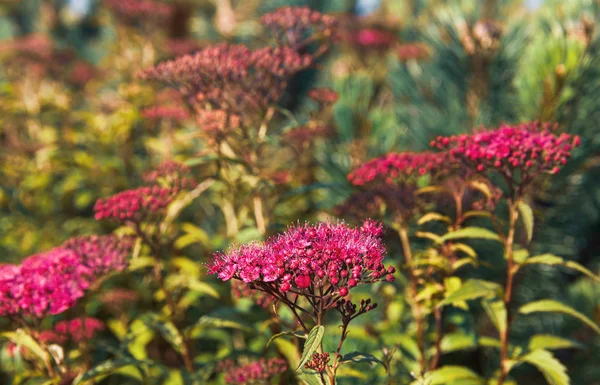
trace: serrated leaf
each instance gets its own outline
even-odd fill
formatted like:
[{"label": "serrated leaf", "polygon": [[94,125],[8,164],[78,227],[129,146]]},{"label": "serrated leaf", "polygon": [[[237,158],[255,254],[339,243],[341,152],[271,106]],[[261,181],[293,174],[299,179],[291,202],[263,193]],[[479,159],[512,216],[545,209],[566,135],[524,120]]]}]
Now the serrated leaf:
[{"label": "serrated leaf", "polygon": [[418,225],[420,225],[433,221],[439,221],[444,222],[449,224],[453,221],[447,216],[435,212],[431,212],[422,216],[418,221]]},{"label": "serrated leaf", "polygon": [[363,353],[355,351],[356,352],[351,352],[343,355],[340,362],[343,363],[353,362],[355,363],[366,362],[370,364],[383,364],[383,362],[373,355],[368,353]]},{"label": "serrated leaf", "polygon": [[265,349],[268,348],[271,343],[276,339],[283,336],[290,335],[294,336],[298,338],[306,339],[307,337],[305,333],[303,332],[282,332],[274,335],[269,339],[266,345]]},{"label": "serrated leaf", "polygon": [[528,243],[532,240],[534,226],[534,218],[533,211],[529,205],[523,201],[519,201],[517,205],[527,236]]},{"label": "serrated leaf", "polygon": [[500,242],[501,240],[500,236],[492,231],[484,228],[478,227],[465,227],[446,234],[442,236],[439,243],[442,243],[449,240],[460,239],[481,239],[492,240]]},{"label": "serrated leaf", "polygon": [[120,369],[127,366],[134,365],[139,365],[139,361],[129,358],[122,358],[124,359],[107,360],[96,366],[82,373],[75,378],[72,385],[77,385],[89,380],[91,380],[101,376],[104,376],[116,373]]},{"label": "serrated leaf", "polygon": [[475,279],[472,279],[465,282],[462,287],[451,294],[448,297],[438,304],[438,307],[462,301],[471,300],[483,297],[490,297],[496,294],[500,289],[500,285],[487,281]]},{"label": "serrated leaf", "polygon": [[304,345],[303,352],[300,361],[296,370],[299,370],[307,362],[311,359],[313,354],[319,347],[325,332],[325,327],[321,325],[317,325],[310,331],[306,341]]},{"label": "serrated leaf", "polygon": [[547,350],[535,350],[522,357],[520,361],[529,363],[537,368],[542,373],[549,385],[570,385],[570,380],[567,374],[566,367]]},{"label": "serrated leaf", "polygon": [[549,350],[558,349],[581,348],[581,345],[577,343],[567,339],[561,337],[550,335],[541,334],[535,335],[530,339],[529,345],[529,349],[533,351],[534,350],[545,349]]},{"label": "serrated leaf", "polygon": [[595,274],[580,264],[573,261],[567,261],[560,257],[552,254],[544,254],[532,257],[526,260],[522,265],[542,264],[549,265],[561,265],[571,269],[576,270],[597,281],[600,281],[600,277]]},{"label": "serrated leaf", "polygon": [[561,313],[575,317],[593,329],[595,332],[600,334],[600,327],[593,321],[583,314],[574,309],[569,306],[554,300],[547,299],[533,302],[524,305],[519,309],[519,313],[524,314],[529,314],[539,312]]},{"label": "serrated leaf", "polygon": [[504,302],[500,300],[493,301],[482,301],[482,304],[487,314],[499,333],[501,334],[506,328],[507,311]]},{"label": "serrated leaf", "polygon": [[13,332],[6,332],[0,333],[0,337],[6,338],[10,340],[18,346],[22,346],[26,348],[26,349],[40,358],[44,361],[46,360],[48,356],[46,352],[38,343],[35,339],[34,339],[22,329],[18,329]]},{"label": "serrated leaf", "polygon": [[426,377],[425,383],[432,385],[447,385],[456,383],[457,381],[472,380],[474,384],[484,384],[484,381],[481,377],[471,370],[465,367],[459,366],[444,366],[431,372]]}]

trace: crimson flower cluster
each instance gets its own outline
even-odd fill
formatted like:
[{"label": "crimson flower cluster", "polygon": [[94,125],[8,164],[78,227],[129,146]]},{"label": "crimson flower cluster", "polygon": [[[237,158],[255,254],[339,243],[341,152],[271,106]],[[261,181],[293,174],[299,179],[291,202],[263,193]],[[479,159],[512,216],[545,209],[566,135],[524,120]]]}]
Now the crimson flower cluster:
[{"label": "crimson flower cluster", "polygon": [[421,60],[425,59],[429,57],[429,49],[426,44],[420,43],[406,43],[404,44],[400,44],[397,49],[397,56],[400,61],[417,60]]},{"label": "crimson flower cluster", "polygon": [[361,48],[366,48],[379,50],[388,48],[396,42],[397,38],[394,34],[388,31],[374,28],[367,28],[356,31],[354,31],[348,35],[347,40],[351,43]]},{"label": "crimson flower cluster", "polygon": [[325,40],[322,45],[318,48],[315,56],[322,54],[327,50],[331,42],[337,38],[336,33],[337,21],[334,17],[312,10],[307,7],[292,7],[288,6],[279,8],[273,12],[265,14],[261,19],[261,23],[270,31],[280,45],[289,46],[296,50],[304,49],[307,44]]},{"label": "crimson flower cluster", "polygon": [[274,377],[286,371],[287,367],[286,361],[280,358],[265,359],[263,358],[244,365],[237,364],[231,359],[226,360],[219,364],[218,369],[219,371],[224,372],[224,379],[227,384],[246,385],[250,385],[260,383],[264,383]]},{"label": "crimson flower cluster", "polygon": [[193,188],[196,184],[196,182],[191,176],[191,168],[185,164],[171,160],[163,162],[155,168],[145,173],[143,176],[145,182],[156,185],[170,188],[174,194],[178,193],[179,191]]},{"label": "crimson flower cluster", "polygon": [[310,360],[303,366],[307,369],[310,369],[320,373],[324,373],[326,369],[330,360],[330,354],[326,352],[322,353],[314,352]]},{"label": "crimson flower cluster", "polygon": [[150,0],[104,0],[104,3],[118,16],[130,22],[138,21],[157,20],[163,20],[169,18],[173,12],[173,8],[171,5],[161,2]]},{"label": "crimson flower cluster", "polygon": [[100,276],[115,272],[123,271],[127,267],[129,262],[128,257],[133,244],[133,239],[129,237],[119,237],[113,234],[109,235],[99,236],[96,235],[76,237],[69,240],[61,246],[74,252],[80,257],[83,264],[90,268],[95,276]]},{"label": "crimson flower cluster", "polygon": [[152,120],[169,119],[175,121],[183,121],[189,118],[189,113],[187,109],[181,107],[175,106],[164,106],[159,105],[146,108],[141,111],[141,116],[146,119]]},{"label": "crimson flower cluster", "polygon": [[285,87],[287,78],[299,71],[308,67],[312,62],[310,55],[302,55],[288,47],[266,47],[254,50],[242,45],[221,44],[205,48],[195,53],[164,62],[138,73],[141,79],[158,81],[172,86],[179,90],[197,110],[222,110],[241,115],[244,111],[261,109],[279,98]]},{"label": "crimson flower cluster", "polygon": [[49,315],[59,314],[72,307],[90,285],[94,278],[93,270],[82,262],[80,256],[70,249],[59,247],[43,253],[26,258],[20,265],[0,265],[0,316],[16,316],[22,319],[29,318],[42,318]]},{"label": "crimson flower cluster", "polygon": [[57,322],[52,330],[42,331],[39,335],[39,341],[43,343],[54,343],[63,344],[68,341],[72,341],[76,344],[93,339],[97,333],[105,329],[105,325],[101,320],[91,317],[83,317],[70,320],[66,320]]},{"label": "crimson flower cluster", "polygon": [[173,188],[155,186],[149,187],[142,187],[135,189],[124,191],[107,198],[98,200],[94,206],[95,216],[96,220],[111,219],[118,221],[120,223],[139,223],[151,220],[161,216],[169,205],[174,199],[178,191]]},{"label": "crimson flower cluster", "polygon": [[320,104],[325,105],[332,105],[337,101],[339,97],[338,93],[331,89],[327,88],[312,88],[308,93],[309,98]]},{"label": "crimson flower cluster", "polygon": [[371,160],[351,172],[348,176],[348,180],[355,185],[361,185],[379,179],[388,183],[392,183],[394,179],[402,177],[421,176],[427,174],[434,174],[439,172],[452,166],[449,158],[446,153],[423,152],[421,153],[405,152],[403,153],[390,153],[382,157]]},{"label": "crimson flower cluster", "polygon": [[383,264],[385,248],[380,238],[382,231],[381,225],[367,220],[361,228],[352,228],[342,222],[336,223],[320,223],[316,225],[298,225],[278,236],[272,237],[263,243],[253,243],[232,248],[226,253],[217,253],[208,266],[209,274],[215,274],[222,280],[238,279],[250,284],[254,288],[273,295],[280,299],[284,299],[287,292],[299,294],[320,293],[324,296],[347,296],[350,289],[360,284],[370,283],[384,279],[392,281],[393,268],[387,269]]},{"label": "crimson flower cluster", "polygon": [[564,133],[558,135],[553,132],[557,126],[547,123],[529,122],[513,126],[503,125],[493,130],[484,130],[470,134],[465,134],[448,137],[439,137],[430,144],[437,149],[448,150],[450,155],[454,158],[460,160],[480,172],[490,169],[497,171],[513,182],[516,174],[520,174],[520,183],[526,183],[540,173],[548,173],[555,174],[566,164],[571,155],[571,150],[579,145],[581,138]]}]

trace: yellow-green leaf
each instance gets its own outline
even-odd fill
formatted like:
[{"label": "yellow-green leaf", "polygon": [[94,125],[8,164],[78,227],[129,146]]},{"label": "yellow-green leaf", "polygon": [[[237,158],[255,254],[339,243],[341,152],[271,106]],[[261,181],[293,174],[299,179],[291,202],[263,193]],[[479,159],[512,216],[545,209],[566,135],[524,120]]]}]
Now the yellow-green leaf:
[{"label": "yellow-green leaf", "polygon": [[462,287],[451,294],[437,306],[440,307],[448,304],[452,304],[461,301],[471,300],[483,297],[490,297],[496,294],[500,289],[500,285],[487,281],[475,279],[472,279],[465,282]]},{"label": "yellow-green leaf", "polygon": [[549,265],[560,265],[571,269],[576,270],[597,281],[600,281],[600,277],[589,270],[580,264],[573,261],[567,261],[560,257],[552,254],[544,254],[536,256],[527,259],[522,265],[542,264]]},{"label": "yellow-green leaf", "polygon": [[534,224],[534,217],[533,212],[530,206],[526,203],[520,200],[517,205],[527,236],[527,240],[530,242],[532,238],[533,234]]},{"label": "yellow-green leaf", "polygon": [[444,222],[449,224],[452,223],[451,219],[447,216],[435,212],[431,212],[424,215],[419,219],[417,223],[420,225],[433,221],[439,221]]},{"label": "yellow-green leaf", "polygon": [[313,354],[318,349],[320,345],[325,332],[325,327],[321,325],[317,325],[308,333],[307,339],[304,345],[303,352],[300,361],[296,370],[298,370],[306,363],[311,359]]},{"label": "yellow-green leaf", "polygon": [[555,336],[543,334],[535,335],[530,339],[529,345],[529,349],[531,350],[546,349],[548,350],[559,349],[578,348],[582,346],[577,343],[570,340]]},{"label": "yellow-green leaf", "polygon": [[529,363],[537,368],[542,373],[549,385],[569,385],[570,381],[565,366],[548,351],[544,350],[535,350],[522,357],[520,361]]},{"label": "yellow-green leaf", "polygon": [[500,236],[492,231],[484,228],[478,227],[465,227],[446,234],[441,237],[440,243],[450,240],[459,239],[463,239],[467,238],[472,239],[484,239],[498,241],[500,242],[501,240]]},{"label": "yellow-green leaf", "polygon": [[593,321],[583,314],[572,308],[564,304],[554,300],[547,299],[533,302],[524,305],[519,309],[519,313],[524,314],[529,314],[539,312],[561,313],[569,315],[578,319],[594,330],[595,332],[600,334],[600,327]]}]

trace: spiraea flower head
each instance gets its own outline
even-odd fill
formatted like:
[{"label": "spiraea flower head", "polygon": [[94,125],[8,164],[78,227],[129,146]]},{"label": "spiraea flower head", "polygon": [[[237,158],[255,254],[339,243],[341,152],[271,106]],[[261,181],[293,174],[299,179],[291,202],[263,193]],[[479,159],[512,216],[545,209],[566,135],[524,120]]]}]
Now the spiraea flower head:
[{"label": "spiraea flower head", "polygon": [[250,284],[254,288],[280,297],[289,292],[298,294],[321,293],[338,298],[346,296],[353,287],[386,279],[393,280],[392,276],[383,264],[386,251],[380,236],[380,230],[370,222],[360,228],[353,228],[342,222],[337,223],[321,223],[314,225],[297,225],[280,235],[270,238],[263,243],[255,243],[234,247],[225,253],[217,253],[208,266],[210,274],[214,274],[223,280],[238,279]]},{"label": "spiraea flower head", "polygon": [[94,206],[95,216],[96,220],[111,219],[115,220],[121,223],[139,223],[159,218],[161,218],[168,206],[174,199],[179,191],[176,189],[154,185],[151,187],[142,187],[135,189],[124,191],[110,197],[103,199],[99,199]]},{"label": "spiraea flower head", "polygon": [[72,307],[90,285],[94,278],[93,271],[83,263],[80,257],[74,251],[61,247],[26,258],[19,266],[9,265],[3,265],[0,269],[0,315],[18,315],[22,318],[42,318],[49,315],[59,314]]},{"label": "spiraea flower head", "polygon": [[105,329],[105,325],[101,320],[91,317],[83,317],[57,322],[54,328],[55,333],[73,341],[73,342],[78,343],[90,340],[99,332]]},{"label": "spiraea flower head", "polygon": [[556,126],[549,123],[530,122],[520,124],[515,126],[503,125],[496,129],[479,131],[472,134],[465,134],[448,137],[439,137],[430,144],[439,149],[448,150],[452,157],[463,162],[468,166],[480,172],[488,170],[494,170],[499,172],[507,178],[516,182],[514,178],[519,175],[520,183],[525,184],[541,173],[555,174],[566,164],[571,155],[572,148],[579,146],[580,138],[564,133],[558,134],[554,133]]},{"label": "spiraea flower head", "polygon": [[388,183],[392,183],[398,179],[404,180],[413,177],[423,176],[427,174],[432,175],[450,167],[449,158],[446,153],[424,152],[419,153],[409,152],[401,153],[390,153],[382,157],[371,160],[357,168],[348,175],[348,180],[353,184],[359,186],[377,179]]},{"label": "spiraea flower head", "polygon": [[205,48],[193,54],[184,56],[158,64],[154,67],[141,71],[138,75],[141,79],[158,81],[174,87],[181,92],[197,111],[210,110],[220,110],[241,116],[245,113],[261,110],[278,99],[286,86],[288,78],[299,71],[308,67],[312,63],[310,55],[302,55],[288,47],[268,47],[252,50],[243,45],[220,44]]},{"label": "spiraea flower head", "polygon": [[82,263],[89,267],[95,276],[99,276],[122,271],[128,266],[128,257],[134,240],[129,237],[120,237],[112,234],[100,236],[95,235],[89,236],[82,236],[70,239],[62,247],[73,251],[80,256]]},{"label": "spiraea flower head", "polygon": [[268,359],[262,358],[262,359],[251,362],[247,364],[241,365],[230,359],[225,360],[218,365],[218,370],[224,373],[224,377],[225,383],[230,384],[252,385],[255,384],[263,383],[282,373],[284,373],[287,369],[286,361],[280,358],[274,358]]},{"label": "spiraea flower head", "polygon": [[308,43],[320,42],[321,44],[317,50],[316,54],[322,54],[337,37],[336,31],[338,23],[336,19],[332,16],[326,15],[306,7],[296,7],[286,6],[264,15],[260,21],[270,32],[275,38],[279,45],[283,45],[291,47],[296,50],[304,49]]},{"label": "spiraea flower head", "polygon": [[107,7],[119,17],[128,22],[145,21],[158,21],[168,19],[171,15],[173,11],[173,7],[165,2],[150,0],[103,0]]},{"label": "spiraea flower head", "polygon": [[166,119],[176,121],[183,121],[189,118],[190,115],[187,109],[179,106],[161,105],[157,105],[155,106],[147,107],[141,111],[141,116],[146,119],[151,120],[157,120]]},{"label": "spiraea flower head", "polygon": [[330,354],[326,352],[322,353],[314,352],[310,360],[303,366],[307,369],[310,369],[315,371],[321,373],[325,372],[327,367],[330,360]]},{"label": "spiraea flower head", "polygon": [[429,49],[426,44],[420,43],[405,43],[399,45],[397,49],[397,56],[400,61],[417,60],[422,60],[428,58],[430,54]]},{"label": "spiraea flower head", "polygon": [[383,50],[392,46],[397,40],[397,38],[395,34],[387,30],[375,28],[364,28],[355,31],[351,31],[347,38],[350,43],[362,49],[368,49]]},{"label": "spiraea flower head", "polygon": [[309,98],[322,105],[332,105],[338,100],[339,96],[337,92],[331,89],[327,88],[314,88],[309,90],[308,94]]},{"label": "spiraea flower head", "polygon": [[191,168],[183,163],[171,160],[167,160],[160,164],[155,168],[145,173],[143,176],[144,182],[154,185],[170,188],[174,192],[193,188],[197,183],[191,176]]}]

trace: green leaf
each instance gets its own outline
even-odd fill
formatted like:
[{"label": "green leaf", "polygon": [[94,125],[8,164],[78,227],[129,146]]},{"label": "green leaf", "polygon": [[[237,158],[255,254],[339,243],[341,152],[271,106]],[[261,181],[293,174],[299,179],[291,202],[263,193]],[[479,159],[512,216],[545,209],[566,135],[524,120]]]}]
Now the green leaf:
[{"label": "green leaf", "polygon": [[[323,385],[320,376],[316,371],[310,370],[302,370],[298,376],[297,376],[300,381],[304,384],[309,385]],[[325,377],[327,382],[328,382],[327,377],[326,375]]]},{"label": "green leaf", "polygon": [[479,338],[479,344],[480,346],[496,348],[500,349],[502,345],[501,344],[500,340],[493,338],[484,336]]},{"label": "green leaf", "polygon": [[540,264],[551,265],[561,265],[571,269],[576,270],[597,281],[600,281],[600,277],[595,274],[583,266],[573,261],[567,261],[560,257],[552,254],[544,254],[536,256],[527,259],[522,265]]},{"label": "green leaf", "polygon": [[418,225],[420,225],[433,221],[439,221],[444,222],[449,224],[453,221],[447,216],[435,212],[431,212],[422,216],[418,221]]},{"label": "green leaf", "polygon": [[574,317],[586,324],[597,333],[600,334],[600,327],[593,321],[583,314],[572,308],[555,300],[546,299],[533,302],[524,305],[519,309],[519,313],[524,314],[528,314],[540,312],[563,313]]},{"label": "green leaf", "polygon": [[72,385],[77,385],[89,380],[91,380],[101,376],[105,376],[116,373],[120,369],[127,366],[133,365],[137,366],[141,363],[135,359],[127,358],[122,359],[108,360],[82,373],[75,378]]},{"label": "green leaf", "polygon": [[465,227],[460,229],[446,234],[441,237],[441,243],[449,240],[469,238],[472,239],[484,239],[498,241],[500,242],[501,240],[500,236],[492,231],[484,228],[478,227]]},{"label": "green leaf", "polygon": [[580,344],[567,339],[550,335],[540,334],[538,335],[534,335],[530,340],[529,345],[529,349],[533,351],[534,350],[545,349],[549,350],[558,349],[581,348]]},{"label": "green leaf", "polygon": [[343,355],[340,362],[342,363],[353,362],[355,363],[366,362],[370,364],[383,364],[383,362],[373,355],[368,353],[363,353],[355,351],[356,352],[351,352]]},{"label": "green leaf", "polygon": [[282,332],[274,335],[269,339],[267,343],[265,348],[268,348],[271,343],[276,339],[283,336],[290,335],[300,338],[304,339],[308,338],[304,332]]},{"label": "green leaf", "polygon": [[535,350],[522,357],[520,361],[529,363],[537,368],[542,373],[549,385],[569,385],[570,381],[565,366],[548,351],[544,350]]},{"label": "green leaf", "polygon": [[253,332],[253,329],[235,320],[225,319],[213,316],[206,315],[201,317],[195,324],[191,325],[185,329],[186,335],[190,336],[194,336],[194,334],[206,328],[227,328],[240,330],[249,332]]},{"label": "green leaf", "polygon": [[429,373],[428,374],[425,383],[432,385],[446,385],[453,384],[457,381],[472,380],[474,384],[484,384],[484,380],[471,370],[465,367],[459,366],[444,366]]},{"label": "green leaf", "polygon": [[499,333],[502,333],[506,328],[507,311],[504,302],[500,300],[493,301],[482,301],[482,304],[487,314]]},{"label": "green leaf", "polygon": [[0,337],[4,337],[10,340],[18,346],[22,346],[26,348],[26,349],[40,358],[44,361],[46,360],[48,356],[46,352],[33,338],[22,329],[18,329],[14,332],[8,332],[0,333]]},{"label": "green leaf", "polygon": [[200,281],[196,279],[189,279],[187,285],[190,290],[204,294],[208,295],[214,298],[219,299],[220,295],[217,290],[212,287],[212,286],[205,282]]},{"label": "green leaf", "polygon": [[321,325],[317,325],[310,331],[306,341],[304,345],[303,352],[301,357],[300,362],[296,370],[300,369],[307,362],[311,359],[313,354],[319,347],[325,332],[325,327]]},{"label": "green leaf", "polygon": [[444,353],[448,353],[457,351],[461,350],[470,349],[476,347],[476,342],[473,336],[462,333],[447,333],[441,341],[441,348]]},{"label": "green leaf", "polygon": [[490,297],[496,294],[501,288],[499,284],[487,281],[475,279],[470,279],[463,284],[461,288],[452,293],[448,297],[438,304],[438,307],[462,301],[471,300],[483,297]]},{"label": "green leaf", "polygon": [[141,317],[141,319],[147,326],[157,331],[164,337],[166,341],[170,343],[175,350],[180,353],[182,352],[183,344],[183,339],[179,331],[174,324],[170,321],[165,320],[161,320],[156,314],[147,314]]},{"label": "green leaf", "polygon": [[527,236],[528,243],[532,240],[534,226],[534,217],[533,212],[530,206],[526,203],[520,200],[517,205]]}]

